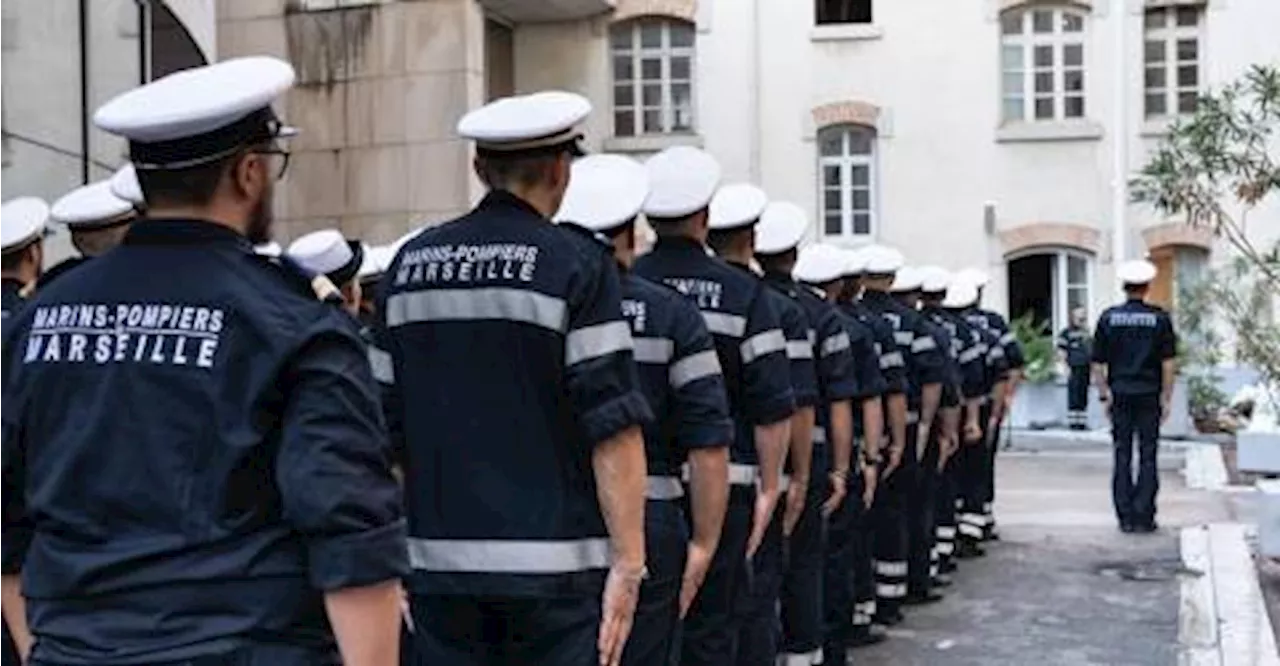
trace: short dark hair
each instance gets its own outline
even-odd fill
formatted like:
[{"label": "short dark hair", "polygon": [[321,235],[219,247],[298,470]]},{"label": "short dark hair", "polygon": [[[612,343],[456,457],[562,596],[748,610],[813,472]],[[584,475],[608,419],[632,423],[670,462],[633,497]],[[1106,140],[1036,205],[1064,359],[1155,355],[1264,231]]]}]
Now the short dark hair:
[{"label": "short dark hair", "polygon": [[708,209],[704,208],[687,215],[676,217],[663,217],[646,215],[646,219],[651,227],[659,237],[682,235],[683,225],[691,220],[697,215]]},{"label": "short dark hair", "polygon": [[26,253],[25,254],[25,246],[23,249],[5,253],[0,256],[0,270],[8,272],[18,270]]},{"label": "short dark hair", "polygon": [[182,169],[137,169],[138,181],[149,207],[156,207],[166,205],[181,205],[200,206],[207,205],[212,199],[224,175],[235,161],[245,153],[237,152],[236,154],[208,163]]},{"label": "short dark hair", "polygon": [[562,153],[552,153],[542,152],[505,154],[493,152],[482,152],[477,155],[477,171],[482,181],[491,189],[506,189],[516,186],[526,188],[536,186],[547,181],[551,170]]},{"label": "short dark hair", "polygon": [[755,254],[756,259],[761,266],[766,270],[776,267],[785,265],[789,263],[794,264],[798,256],[798,248],[794,247],[782,252],[766,254],[760,253]]},{"label": "short dark hair", "polygon": [[741,227],[728,230],[713,230],[709,232],[707,239],[707,244],[718,253],[722,253],[727,250],[734,240],[752,227]]}]

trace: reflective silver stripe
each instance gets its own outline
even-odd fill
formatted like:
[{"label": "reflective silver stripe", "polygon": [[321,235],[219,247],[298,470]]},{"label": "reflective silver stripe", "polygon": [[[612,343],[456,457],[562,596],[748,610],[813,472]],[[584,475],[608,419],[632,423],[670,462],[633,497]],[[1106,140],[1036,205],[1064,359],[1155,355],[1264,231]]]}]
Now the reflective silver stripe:
[{"label": "reflective silver stripe", "polygon": [[743,364],[748,364],[759,358],[772,353],[785,351],[786,345],[786,340],[781,330],[772,329],[757,334],[743,341],[739,346]]},{"label": "reflective silver stripe", "polygon": [[999,339],[1000,344],[1007,345],[1016,342],[1016,336],[1011,332],[1005,332]]},{"label": "reflective silver stripe", "polygon": [[922,336],[917,338],[912,342],[911,347],[912,351],[916,353],[938,349],[935,340],[929,336]]},{"label": "reflective silver stripe", "polygon": [[877,597],[888,599],[896,599],[905,597],[907,593],[907,586],[905,583],[899,584],[886,584],[878,583],[875,587]]},{"label": "reflective silver stripe", "polygon": [[729,483],[733,485],[754,485],[759,477],[758,467],[753,465],[730,463],[728,471]]},{"label": "reflective silver stripe", "polygon": [[629,324],[622,321],[614,321],[589,326],[569,331],[565,340],[565,365],[570,366],[619,352],[633,350]]},{"label": "reflective silver stripe", "polygon": [[703,311],[702,316],[710,333],[740,338],[745,335],[747,322],[745,317],[723,313]]},{"label": "reflective silver stripe", "polygon": [[881,561],[877,560],[875,563],[875,573],[884,576],[906,576],[908,572],[908,564],[904,561]]},{"label": "reflective silver stripe", "polygon": [[817,339],[817,334],[815,330],[809,329],[807,333],[807,339],[810,345],[812,346],[816,345]]},{"label": "reflective silver stripe", "polygon": [[780,656],[781,666],[812,666],[823,663],[823,652],[822,647],[808,652],[802,653],[783,652]]},{"label": "reflective silver stripe", "polygon": [[471,573],[556,574],[609,568],[611,560],[611,547],[607,537],[573,540],[553,540],[537,541],[515,540],[497,540],[409,539],[408,547],[411,564],[414,569],[432,572]]},{"label": "reflective silver stripe", "polygon": [[894,336],[895,342],[899,345],[911,345],[914,340],[914,336],[912,332],[908,331],[895,331]]},{"label": "reflective silver stripe", "polygon": [[972,538],[983,538],[983,530],[981,526],[970,524],[966,522],[959,525],[959,534],[962,536]]},{"label": "reflective silver stripe", "polygon": [[936,539],[950,539],[955,537],[956,533],[956,527],[952,526],[937,526],[935,530]]},{"label": "reflective silver stripe", "polygon": [[648,476],[646,480],[646,498],[652,500],[671,500],[681,498],[684,494],[684,488],[680,479],[676,477],[662,476]]},{"label": "reflective silver stripe", "polygon": [[385,384],[394,384],[395,380],[392,359],[389,353],[376,347],[370,346],[367,354],[373,376],[376,381]]},{"label": "reflective silver stripe", "polygon": [[816,444],[823,444],[827,443],[827,433],[824,427],[814,427],[812,432],[813,434],[813,442]]},{"label": "reflective silver stripe", "polygon": [[526,323],[563,333],[567,327],[567,308],[564,300],[529,290],[510,288],[479,288],[480,289],[432,290],[408,292],[392,295],[387,302],[387,325],[391,327],[414,323],[485,320],[499,320]]},{"label": "reflective silver stripe", "polygon": [[720,375],[722,371],[718,358],[714,350],[707,350],[684,357],[670,366],[668,371],[669,381],[672,388],[678,389],[690,383],[707,377]]},{"label": "reflective silver stripe", "polygon": [[946,541],[937,543],[937,549],[940,554],[946,556],[953,555],[955,551],[955,544],[951,541]]},{"label": "reflective silver stripe", "polygon": [[805,341],[787,341],[785,344],[788,358],[792,360],[809,359],[813,359],[813,348],[811,344]]},{"label": "reflective silver stripe", "polygon": [[962,363],[969,363],[981,357],[981,350],[976,347],[971,347],[961,352],[958,356],[959,361]]},{"label": "reflective silver stripe", "polygon": [[906,424],[909,425],[918,423],[920,419],[920,416],[918,412],[908,411],[906,415]]},{"label": "reflective silver stripe", "polygon": [[894,351],[889,353],[881,355],[879,363],[881,369],[885,369],[905,366],[905,362],[902,354],[898,351]]},{"label": "reflective silver stripe", "polygon": [[644,337],[634,337],[633,342],[634,348],[633,352],[635,361],[639,363],[661,365],[669,363],[674,352],[674,344],[672,340],[664,338]]},{"label": "reflective silver stripe", "polygon": [[874,615],[877,609],[877,605],[875,600],[873,600],[855,604],[855,608],[868,615]]},{"label": "reflective silver stripe", "polygon": [[823,341],[820,354],[824,357],[849,349],[852,345],[848,334],[844,332],[839,333],[828,337]]}]

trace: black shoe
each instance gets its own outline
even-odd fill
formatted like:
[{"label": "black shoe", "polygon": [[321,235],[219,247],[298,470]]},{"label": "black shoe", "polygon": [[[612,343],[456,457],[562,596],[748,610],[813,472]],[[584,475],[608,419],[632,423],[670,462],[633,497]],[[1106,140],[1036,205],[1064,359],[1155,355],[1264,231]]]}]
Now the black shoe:
[{"label": "black shoe", "polygon": [[916,606],[927,605],[939,602],[945,599],[943,595],[930,591],[931,592],[917,593],[910,594],[904,599],[903,604],[909,606]]},{"label": "black shoe", "polygon": [[847,648],[852,649],[861,648],[878,644],[887,640],[888,636],[884,633],[867,629],[869,630],[855,630],[854,634],[847,640]]},{"label": "black shoe", "polygon": [[939,566],[939,574],[950,574],[955,573],[958,569],[957,564],[952,560],[943,561]]},{"label": "black shoe", "polygon": [[968,540],[959,542],[955,556],[960,559],[969,559],[986,556],[985,550],[975,542],[967,541]]},{"label": "black shoe", "polygon": [[987,532],[984,536],[984,540],[989,541],[1000,541],[1001,537],[999,533],[993,529]]},{"label": "black shoe", "polygon": [[895,626],[901,623],[905,620],[905,616],[898,610],[885,613],[877,613],[873,618],[873,623],[888,627]]},{"label": "black shoe", "polygon": [[940,572],[938,576],[933,577],[932,584],[935,588],[946,588],[953,585],[953,580]]},{"label": "black shoe", "polygon": [[1158,531],[1158,525],[1153,521],[1144,522],[1136,524],[1131,527],[1131,531],[1135,533],[1146,534],[1154,533]]},{"label": "black shoe", "polygon": [[1135,528],[1133,524],[1128,522],[1121,522],[1119,526],[1120,531],[1127,534],[1135,532]]}]

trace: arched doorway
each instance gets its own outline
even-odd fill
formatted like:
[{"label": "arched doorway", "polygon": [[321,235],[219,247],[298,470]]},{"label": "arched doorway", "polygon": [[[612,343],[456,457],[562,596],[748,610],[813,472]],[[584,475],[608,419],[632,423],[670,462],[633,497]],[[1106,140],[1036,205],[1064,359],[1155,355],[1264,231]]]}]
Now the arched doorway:
[{"label": "arched doorway", "polygon": [[1010,256],[1006,262],[1008,285],[1008,312],[1012,321],[1029,315],[1048,332],[1052,333],[1065,328],[1071,311],[1078,307],[1085,308],[1087,319],[1092,317],[1093,260],[1091,255],[1081,251],[1062,248],[1035,248]]}]

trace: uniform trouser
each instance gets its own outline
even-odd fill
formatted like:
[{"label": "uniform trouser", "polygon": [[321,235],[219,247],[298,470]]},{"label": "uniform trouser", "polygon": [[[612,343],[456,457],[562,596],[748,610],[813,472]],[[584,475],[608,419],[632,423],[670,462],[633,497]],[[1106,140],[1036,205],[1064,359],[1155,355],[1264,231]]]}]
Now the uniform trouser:
[{"label": "uniform trouser", "polygon": [[880,500],[875,503],[875,565],[877,608],[880,615],[893,615],[907,593],[909,500],[915,486],[916,462],[915,441],[917,426],[912,424],[907,426],[906,445],[900,467],[881,483],[882,490]]},{"label": "uniform trouser", "polygon": [[[1158,396],[1154,394],[1114,396],[1112,416],[1114,448],[1113,500],[1118,520],[1122,523],[1141,525],[1154,523],[1156,509],[1156,498],[1159,487],[1157,461],[1160,418],[1160,405]],[[1135,435],[1138,443],[1139,462],[1135,486],[1132,462]]]},{"label": "uniform trouser", "polygon": [[822,504],[829,495],[830,486],[824,469],[808,488],[805,509],[787,542],[786,565],[782,580],[781,607],[782,639],[779,652],[791,662],[810,664],[820,663],[821,648],[823,643],[823,586],[826,538]]},{"label": "uniform trouser", "polygon": [[988,425],[992,411],[990,402],[981,408],[981,421],[983,429],[983,441],[987,443],[984,460],[983,503],[984,538],[990,538],[995,531],[995,520],[993,508],[995,496],[995,473],[996,459],[999,447],[1001,423]]},{"label": "uniform trouser", "polygon": [[915,469],[914,488],[909,497],[909,508],[908,539],[909,543],[908,566],[908,592],[912,595],[925,595],[931,590],[933,577],[937,572],[936,554],[934,550],[935,540],[935,523],[938,479],[936,469],[939,456],[938,429],[934,427],[929,434],[927,446]]},{"label": "uniform trouser", "polygon": [[875,543],[875,534],[873,516],[875,497],[871,507],[864,505],[861,498],[865,490],[865,483],[860,474],[855,480],[852,476],[849,483],[850,503],[854,517],[851,529],[851,547],[853,595],[853,620],[852,624],[855,634],[869,630],[877,608],[875,564],[873,555]]},{"label": "uniform trouser", "polygon": [[[228,652],[172,661],[149,662],[149,666],[337,666],[342,663],[339,655],[333,650],[274,644],[264,644],[240,648]],[[67,666],[61,662],[46,660],[34,655],[28,666]],[[15,665],[19,662],[5,660],[3,666]]]},{"label": "uniform trouser", "polygon": [[871,513],[862,503],[864,484],[861,474],[851,474],[848,483],[848,496],[829,516],[823,578],[823,664],[843,666],[846,662],[849,640],[855,632],[869,630],[876,608],[874,568],[871,555],[872,535]]},{"label": "uniform trouser", "polygon": [[733,485],[730,490],[730,497],[719,544],[703,584],[683,623],[679,660],[680,666],[726,665],[735,663],[737,635],[733,621],[734,602],[737,589],[749,583],[745,551],[750,532],[756,492],[752,486]]},{"label": "uniform trouser", "polygon": [[781,637],[779,602],[785,565],[785,542],[782,525],[785,508],[784,502],[780,500],[759,547],[749,562],[749,584],[739,584],[736,596],[734,618],[738,639],[735,663],[739,666],[774,666],[778,654]]},{"label": "uniform trouser", "polygon": [[958,462],[958,451],[950,457],[941,471],[937,473],[938,484],[935,505],[935,550],[939,566],[944,567],[951,562],[954,553],[957,530],[957,500],[956,481]]},{"label": "uniform trouser", "polygon": [[[976,442],[968,442],[962,443],[953,463],[955,470],[955,489],[958,500],[957,537],[961,542],[974,543],[983,540],[986,521],[984,508],[986,501],[986,476],[988,449],[983,438]],[[985,424],[986,416],[980,416],[980,423]]]},{"label": "uniform trouser", "polygon": [[598,595],[558,598],[525,598],[430,595],[415,595],[410,602],[414,624],[412,664],[416,666],[520,666],[531,664],[554,666],[593,666],[599,662],[597,644],[600,621],[600,599]]},{"label": "uniform trouser", "polygon": [[646,557],[648,576],[642,584],[631,633],[624,650],[622,663],[629,666],[655,666],[667,661],[675,647],[679,634],[679,598],[689,539],[689,529],[681,503],[673,500],[649,500],[646,504],[645,523]]},{"label": "uniform trouser", "polygon": [[1087,426],[1087,414],[1089,379],[1089,367],[1085,365],[1070,367],[1067,388],[1068,410],[1068,425],[1075,427],[1082,427]]}]

